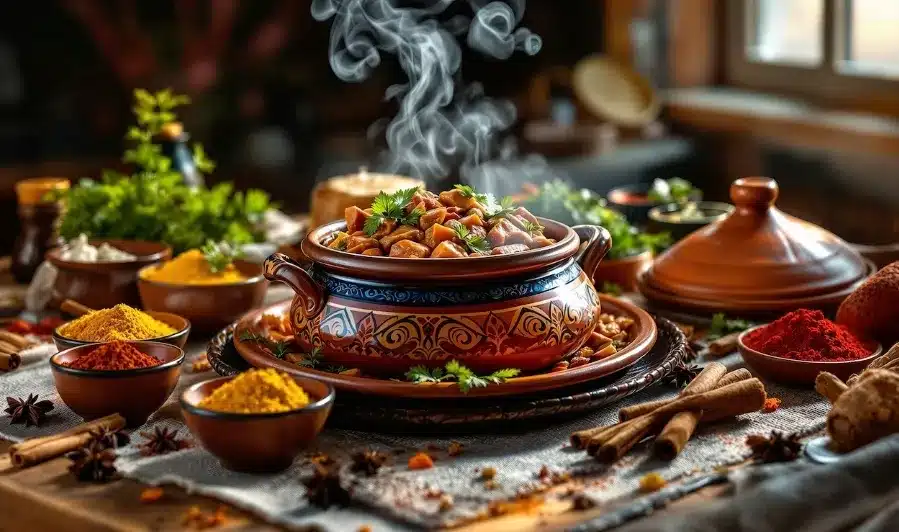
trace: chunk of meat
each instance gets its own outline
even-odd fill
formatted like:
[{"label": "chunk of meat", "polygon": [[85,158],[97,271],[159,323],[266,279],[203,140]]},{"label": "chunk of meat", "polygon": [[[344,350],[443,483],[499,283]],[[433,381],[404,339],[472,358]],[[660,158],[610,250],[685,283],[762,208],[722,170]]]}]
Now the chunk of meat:
[{"label": "chunk of meat", "polygon": [[434,224],[425,231],[424,242],[429,248],[435,248],[442,242],[451,240],[456,237],[455,231],[451,228],[441,224]]},{"label": "chunk of meat", "polygon": [[486,218],[485,217],[485,214],[483,209],[479,208],[470,208],[466,213],[467,217],[468,216],[476,215],[482,219]]},{"label": "chunk of meat", "polygon": [[352,231],[351,236],[369,236],[362,230],[358,230],[358,231],[353,232]]},{"label": "chunk of meat", "polygon": [[383,256],[383,253],[380,248],[376,247],[371,248],[367,249],[361,253],[363,254],[361,255],[374,256]]},{"label": "chunk of meat", "polygon": [[430,257],[435,258],[453,258],[466,257],[467,255],[466,251],[458,244],[452,241],[448,240],[439,243],[430,254]]},{"label": "chunk of meat", "polygon": [[492,255],[499,255],[516,253],[529,250],[528,246],[521,244],[511,244],[493,248],[491,252]]},{"label": "chunk of meat", "polygon": [[509,221],[504,218],[494,224],[493,228],[487,233],[487,239],[493,248],[499,247],[504,245],[509,234],[516,229]]},{"label": "chunk of meat", "polygon": [[369,218],[370,214],[355,206],[345,208],[345,219],[348,233],[352,233],[356,231],[362,230],[366,220]]},{"label": "chunk of meat", "polygon": [[416,210],[423,213],[427,211],[428,209],[425,203],[423,201],[418,203],[410,203],[406,206],[404,210],[408,214]]},{"label": "chunk of meat", "polygon": [[394,244],[402,240],[409,240],[417,242],[423,239],[423,233],[418,229],[412,226],[402,225],[397,228],[390,234],[380,239],[380,245],[384,251],[389,251]]},{"label": "chunk of meat", "polygon": [[538,224],[539,223],[536,217],[525,208],[523,207],[518,207],[514,212],[515,215],[534,224]]},{"label": "chunk of meat", "polygon": [[486,238],[487,231],[483,226],[479,225],[475,225],[470,228],[469,233],[477,237]]},{"label": "chunk of meat", "polygon": [[519,229],[515,229],[508,233],[505,239],[505,245],[514,244],[523,244],[529,248],[531,248],[533,243],[533,237],[529,234]]},{"label": "chunk of meat", "polygon": [[531,249],[545,247],[554,244],[555,240],[546,237],[541,235],[533,238],[531,242]]},{"label": "chunk of meat", "polygon": [[525,230],[525,220],[513,214],[505,215],[504,219],[508,221],[511,225],[521,230]]},{"label": "chunk of meat", "polygon": [[448,206],[450,207],[446,207],[448,213],[453,213],[458,214],[461,218],[465,213],[465,209],[462,208],[457,206]]},{"label": "chunk of meat", "polygon": [[447,211],[445,207],[439,207],[427,211],[419,220],[419,226],[421,230],[426,230],[433,225],[439,223],[443,223],[447,215]]},{"label": "chunk of meat", "polygon": [[483,219],[479,216],[475,214],[471,214],[460,219],[459,222],[465,226],[469,229],[476,226],[482,226],[484,223]]},{"label": "chunk of meat", "polygon": [[461,219],[461,215],[459,213],[455,212],[447,212],[446,217],[445,215],[444,224],[448,221],[457,220]]},{"label": "chunk of meat", "polygon": [[473,208],[480,208],[482,207],[478,201],[474,198],[465,196],[461,191],[456,189],[440,192],[439,198],[440,202],[447,206],[455,206],[467,210]]},{"label": "chunk of meat", "polygon": [[430,250],[427,246],[411,240],[400,240],[391,246],[389,254],[390,257],[407,258],[424,258],[429,256]]},{"label": "chunk of meat", "polygon": [[346,249],[347,247],[348,240],[350,237],[350,235],[344,232],[337,232],[327,247],[334,249]]},{"label": "chunk of meat", "polygon": [[411,204],[416,205],[423,203],[425,204],[425,210],[430,210],[436,208],[442,207],[437,195],[428,191],[418,191],[412,197]]},{"label": "chunk of meat", "polygon": [[372,234],[372,238],[379,239],[392,233],[397,227],[397,222],[392,219],[387,219],[379,226],[376,232]]},{"label": "chunk of meat", "polygon": [[378,240],[376,239],[365,236],[352,236],[348,239],[346,251],[353,253],[361,253],[366,250],[374,247],[378,247]]}]

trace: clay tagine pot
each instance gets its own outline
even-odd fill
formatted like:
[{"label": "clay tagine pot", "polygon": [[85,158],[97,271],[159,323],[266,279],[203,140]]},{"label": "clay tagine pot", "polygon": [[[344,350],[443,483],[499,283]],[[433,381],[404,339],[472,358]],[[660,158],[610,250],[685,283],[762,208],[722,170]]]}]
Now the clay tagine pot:
[{"label": "clay tagine pot", "polygon": [[639,280],[639,288],[650,301],[665,306],[674,306],[704,312],[726,312],[752,314],[782,312],[804,307],[829,309],[836,306],[873,271],[873,265],[840,238],[817,226],[785,214],[774,206],[778,193],[777,182],[766,177],[750,177],[736,180],[729,191],[736,209],[725,218],[696,231],[661,254]]},{"label": "clay tagine pot", "polygon": [[595,226],[572,227],[540,217],[546,235],[557,240],[554,245],[514,254],[464,258],[424,259],[367,256],[330,249],[320,243],[328,234],[345,229],[345,222],[334,222],[313,230],[302,243],[302,251],[314,262],[308,271],[281,254],[274,254],[265,261],[265,275],[269,280],[285,282],[297,292],[290,309],[292,330],[299,345],[306,350],[318,348],[328,363],[361,369],[365,373],[400,374],[415,365],[442,366],[453,358],[476,372],[489,372],[503,368],[517,368],[526,371],[545,368],[582,346],[596,326],[601,304],[590,278],[611,246],[611,237],[605,229]]}]

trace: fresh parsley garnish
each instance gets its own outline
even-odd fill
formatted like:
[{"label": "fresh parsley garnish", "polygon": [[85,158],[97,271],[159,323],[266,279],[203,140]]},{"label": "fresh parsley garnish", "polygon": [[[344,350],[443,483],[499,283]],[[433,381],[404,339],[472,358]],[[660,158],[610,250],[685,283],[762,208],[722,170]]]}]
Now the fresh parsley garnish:
[{"label": "fresh parsley garnish", "polygon": [[471,389],[485,387],[491,384],[500,384],[511,378],[516,377],[521,371],[513,368],[501,369],[485,376],[478,376],[472,371],[455,360],[451,360],[442,368],[430,369],[424,366],[414,366],[405,374],[406,379],[414,383],[434,383],[448,381],[456,381],[462,392],[467,394]]},{"label": "fresh parsley garnish", "polygon": [[544,230],[544,226],[538,223],[532,222],[525,220],[524,223],[524,228],[527,233],[532,236],[540,233]]},{"label": "fresh parsley garnish", "polygon": [[459,191],[463,196],[474,199],[483,205],[491,203],[490,199],[490,195],[478,193],[473,187],[467,185],[455,184],[454,189]]},{"label": "fresh parsley garnish", "polygon": [[728,319],[724,313],[717,313],[713,316],[711,324],[706,337],[709,340],[714,340],[731,333],[743,331],[752,327],[752,323],[746,320],[740,319]]},{"label": "fresh parsley garnish", "polygon": [[517,207],[513,202],[514,200],[508,196],[504,196],[498,203],[495,201],[491,201],[486,207],[485,215],[489,218],[498,218],[507,216],[513,213]]},{"label": "fresh parsley garnish", "polygon": [[232,264],[234,259],[239,258],[242,254],[237,248],[225,242],[217,243],[210,240],[200,249],[212,273],[219,273],[225,270]]},{"label": "fresh parsley garnish", "polygon": [[405,208],[419,188],[401,189],[393,194],[388,194],[381,190],[374,200],[371,207],[372,213],[366,221],[363,227],[364,232],[370,236],[376,233],[381,224],[388,220],[393,220],[402,225],[417,225],[419,217],[425,213],[418,207],[406,215]]},{"label": "fresh parsley garnish", "polygon": [[483,237],[473,233],[464,225],[460,223],[453,224],[453,229],[457,236],[471,252],[483,254],[491,251],[489,242]]}]

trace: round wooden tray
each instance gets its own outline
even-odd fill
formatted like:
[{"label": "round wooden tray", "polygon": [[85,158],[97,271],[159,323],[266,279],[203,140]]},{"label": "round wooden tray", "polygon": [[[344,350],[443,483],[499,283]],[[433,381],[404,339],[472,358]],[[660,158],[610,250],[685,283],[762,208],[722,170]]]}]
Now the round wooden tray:
[{"label": "round wooden tray", "polygon": [[[589,382],[562,389],[485,401],[461,401],[450,399],[427,400],[380,397],[375,401],[368,395],[342,391],[337,394],[337,400],[328,424],[359,429],[371,429],[379,432],[413,430],[417,432],[434,432],[487,429],[493,431],[513,423],[517,430],[524,423],[551,417],[575,416],[634,394],[660,381],[680,360],[687,360],[690,354],[686,338],[673,322],[661,317],[655,317],[658,335],[656,343],[647,355],[624,371]],[[232,375],[252,367],[238,354],[232,340],[235,325],[231,325],[213,338],[207,349],[207,357],[215,371],[223,375]]]},{"label": "round wooden tray", "polygon": [[626,301],[609,296],[600,295],[602,311],[632,317],[635,321],[636,333],[633,341],[613,356],[575,368],[561,371],[535,374],[510,379],[502,384],[473,389],[464,394],[454,382],[423,384],[361,376],[350,376],[322,371],[304,367],[274,357],[256,342],[241,339],[254,330],[256,324],[263,314],[283,315],[291,302],[282,302],[248,314],[236,323],[234,343],[241,356],[252,365],[258,367],[272,367],[292,374],[316,378],[332,384],[339,390],[388,397],[432,399],[444,398],[465,399],[484,397],[507,397],[561,388],[600,378],[620,371],[635,363],[652,348],[657,336],[656,324],[647,312]]}]

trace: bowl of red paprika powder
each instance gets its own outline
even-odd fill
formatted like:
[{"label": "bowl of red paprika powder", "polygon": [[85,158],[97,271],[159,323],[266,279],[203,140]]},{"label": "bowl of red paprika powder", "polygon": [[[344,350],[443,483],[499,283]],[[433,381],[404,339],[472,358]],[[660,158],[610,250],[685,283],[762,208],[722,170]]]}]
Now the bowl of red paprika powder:
[{"label": "bowl of red paprika powder", "polygon": [[770,380],[783,383],[813,385],[819,372],[829,372],[843,380],[865,369],[882,351],[882,346],[876,342],[857,338],[846,328],[828,319],[818,310],[800,309],[789,313],[771,323],[744,331],[738,338],[738,348],[744,360],[753,371]]},{"label": "bowl of red paprika powder", "polygon": [[61,351],[49,359],[57,391],[60,397],[69,408],[85,420],[90,420],[116,413],[121,414],[129,427],[139,426],[146,422],[147,418],[164,404],[174,389],[180,377],[184,353],[179,347],[165,343],[149,341],[117,341],[101,344],[88,344]]}]

